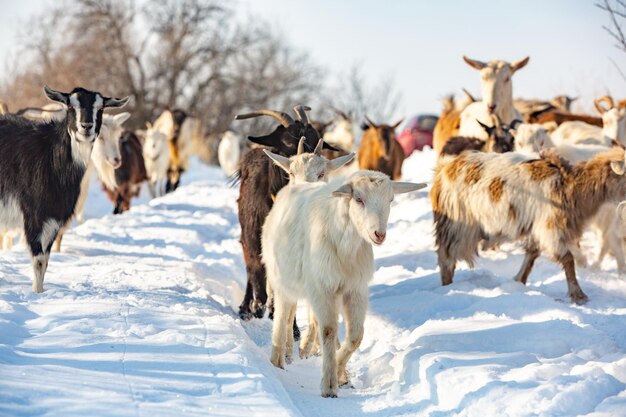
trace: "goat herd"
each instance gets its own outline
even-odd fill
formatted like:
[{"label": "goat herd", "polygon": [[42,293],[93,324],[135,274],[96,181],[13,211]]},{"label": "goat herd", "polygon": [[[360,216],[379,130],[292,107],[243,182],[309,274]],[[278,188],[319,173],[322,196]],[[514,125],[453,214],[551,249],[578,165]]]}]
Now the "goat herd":
[{"label": "goat herd", "polygon": [[[398,181],[405,155],[393,132],[401,124],[376,124],[367,118],[356,161],[352,124],[344,113],[332,124],[316,123],[309,119],[308,106],[295,106],[295,119],[285,112],[264,109],[236,116],[237,120],[269,115],[279,124],[269,135],[248,138],[252,148],[230,131],[223,136],[217,153],[225,172],[240,181],[238,210],[247,276],[246,294],[238,312],[243,319],[265,316],[266,309],[273,320],[271,363],[281,368],[292,360],[294,341],[301,337],[295,318],[297,301],[303,297],[309,303],[309,324],[298,351],[302,358],[321,352],[323,359],[321,391],[323,397],[336,397],[338,386],[348,383],[347,362],[362,340],[368,300],[368,283],[375,273],[372,246],[385,242],[389,210],[395,194],[411,192],[427,185]],[[515,280],[525,284],[537,257],[544,252],[564,268],[570,300],[582,304],[588,299],[576,280],[575,264],[587,264],[578,242],[586,226],[596,226],[603,244],[598,262],[609,252],[616,258],[619,271],[626,270],[623,248],[626,207],[620,203],[626,196],[626,100],[616,104],[607,95],[594,102],[602,118],[570,113],[568,96],[550,102],[513,100],[512,76],[529,62],[528,58],[512,63],[496,60],[486,63],[464,57],[466,62],[481,73],[482,101],[469,96],[460,104],[448,98],[434,132],[434,148],[438,155],[430,196],[434,215],[436,245],[442,284],[451,285],[458,260],[472,265],[478,250],[495,250],[506,241],[519,241],[527,253]],[[103,115],[104,108],[121,108],[129,101],[78,88],[66,94],[45,87],[46,96],[61,107],[41,109],[32,121],[32,110],[0,116],[0,229],[5,245],[21,233],[30,250],[34,272],[33,292],[41,292],[52,246],[60,250],[61,238],[75,216],[80,223],[89,181],[95,169],[118,213],[126,210],[146,179],[153,197],[175,189],[188,165],[192,138],[200,124],[181,110],[166,111],[144,131],[128,132],[121,127],[131,114]],[[345,341],[338,343],[338,315],[341,309],[346,325]]]}]

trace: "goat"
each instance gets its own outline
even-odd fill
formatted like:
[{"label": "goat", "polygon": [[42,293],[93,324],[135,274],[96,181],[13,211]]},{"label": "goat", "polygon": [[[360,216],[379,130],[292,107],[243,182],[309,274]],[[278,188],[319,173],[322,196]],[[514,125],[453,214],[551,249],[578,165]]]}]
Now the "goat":
[{"label": "goat", "polygon": [[30,250],[34,272],[33,291],[37,293],[43,292],[43,282],[49,259],[51,247],[59,229],[71,218],[80,192],[80,185],[90,158],[93,144],[101,129],[103,108],[120,107],[127,103],[128,97],[120,99],[106,97],[101,94],[78,87],[67,93],[56,91],[45,85],[44,90],[48,98],[67,107],[66,115],[62,120],[39,123],[17,116],[0,116],[0,229],[23,227],[26,242]]},{"label": "goat", "polygon": [[515,153],[500,154],[464,153],[458,156],[440,158],[435,171],[435,178],[430,194],[434,215],[437,252],[443,286],[452,283],[456,262],[463,259],[472,267],[479,242],[483,239],[490,241],[520,240],[524,242],[526,254],[523,264],[515,279],[525,285],[536,258],[543,251],[563,266],[568,286],[568,294],[573,302],[583,303],[588,299],[578,284],[571,250],[577,243],[585,225],[604,203],[624,200],[626,187],[624,149],[617,147],[597,155],[588,161],[571,166],[552,151],[544,152],[540,159]]},{"label": "goat", "polygon": [[[287,196],[294,185],[307,183],[322,182],[328,182],[330,174],[353,160],[356,154],[352,153],[330,160],[322,156],[322,149],[324,140],[320,139],[313,153],[304,153],[304,143],[305,139],[303,136],[299,142],[297,154],[289,158],[278,155],[264,149],[265,154],[278,166],[286,172],[289,176],[289,181],[287,185],[280,190],[276,196],[275,202]],[[312,331],[307,331],[308,338],[306,343],[309,351],[317,341]],[[273,317],[273,299],[269,281],[267,283],[268,304]],[[309,311],[309,329],[316,328],[317,324],[313,313]],[[291,332],[288,338],[288,351],[292,352],[294,338]]]},{"label": "goat", "polygon": [[54,120],[58,121],[62,120],[65,116],[66,108],[63,104],[59,103],[49,103],[40,108],[34,107],[28,107],[18,110],[15,114],[32,120],[41,121],[49,121]]},{"label": "goat", "polygon": [[404,152],[401,145],[397,142],[396,137],[395,130],[403,120],[400,120],[392,125],[382,124],[378,125],[372,122],[369,118],[365,117],[366,121],[366,128],[362,138],[358,154],[359,168],[363,170],[374,170],[382,172],[388,175],[394,180],[400,178],[402,164],[405,158]]},{"label": "goat", "polygon": [[218,160],[220,165],[224,171],[225,175],[229,177],[236,173],[239,168],[240,161],[242,156],[245,144],[243,138],[231,131],[227,131],[223,135],[219,143],[218,152]]},{"label": "goat", "polygon": [[102,183],[109,198],[114,204],[114,209],[113,214],[120,214],[130,209],[130,203],[132,198],[138,196],[140,191],[141,183],[148,179],[143,158],[142,146],[140,141],[136,135],[130,131],[124,131],[119,138],[122,161],[121,165],[114,171],[115,181],[114,187],[104,182]]},{"label": "goat", "polygon": [[[247,273],[247,284],[244,298],[239,308],[239,316],[246,321],[254,317],[262,318],[265,312],[267,299],[266,286],[266,271],[261,259],[261,232],[263,223],[273,204],[273,200],[280,189],[287,185],[288,179],[282,170],[269,160],[262,149],[256,148],[251,150],[244,156],[239,173],[240,183],[240,190],[238,202],[238,215],[241,228],[241,241]],[[304,149],[314,149],[320,138],[318,133],[309,122],[306,114],[307,106],[295,106],[297,120],[292,119],[287,113],[265,109],[238,115],[234,119],[239,120],[263,116],[270,116],[280,123],[269,135],[257,137],[248,136],[250,142],[269,147],[273,153],[286,157],[292,156],[296,153],[299,138],[305,136]],[[337,150],[324,142],[324,148]],[[294,332],[299,333],[294,321]]]},{"label": "goat", "polygon": [[444,107],[433,131],[433,149],[437,152],[438,156],[447,142],[451,138],[459,135],[460,121],[460,114],[465,108],[476,101],[476,100],[467,90],[463,89],[464,95],[464,99],[460,100],[458,103],[454,101],[454,96],[450,95],[443,100]]},{"label": "goat", "polygon": [[578,98],[576,97],[570,97],[566,95],[560,95],[549,101],[521,99],[514,99],[514,108],[523,116],[524,121],[530,123],[531,118],[536,117],[545,112],[551,111],[553,112],[570,113],[571,104]]},{"label": "goat", "polygon": [[[621,143],[626,145],[626,108],[622,108],[615,106],[611,97],[604,96],[594,101],[596,109],[602,116],[602,128],[579,121],[574,121],[562,123],[551,134],[553,140],[556,144],[565,143],[590,144],[607,146],[611,146],[613,139]],[[607,108],[601,104],[605,102],[609,103]]]},{"label": "goat", "polygon": [[514,149],[515,139],[511,132],[516,126],[519,121],[514,119],[512,126],[497,123],[490,127],[477,120],[478,124],[488,133],[488,139],[484,140],[477,138],[470,138],[458,136],[450,139],[445,145],[441,151],[440,156],[445,155],[456,155],[467,150],[472,150],[484,152],[492,152],[499,153],[510,152]]},{"label": "goat", "polygon": [[482,101],[472,103],[461,112],[460,119],[459,136],[474,137],[486,140],[486,135],[483,129],[477,124],[475,120],[486,120],[493,115],[497,115],[502,123],[510,124],[515,119],[523,120],[521,116],[515,109],[513,103],[512,76],[519,70],[525,67],[529,61],[529,57],[510,63],[500,60],[494,60],[486,63],[463,56],[464,61],[472,67],[480,71],[481,77]]},{"label": "goat", "polygon": [[182,173],[186,170],[188,163],[189,151],[191,138],[187,132],[190,129],[185,129],[186,133],[181,135],[183,125],[188,117],[187,113],[179,108],[172,110],[165,110],[154,123],[154,128],[162,132],[167,136],[170,160],[167,177],[166,188],[166,192],[174,191],[178,187]]},{"label": "goat", "polygon": [[[276,367],[284,368],[285,358],[290,359],[292,352],[286,352],[288,330],[299,298],[306,298],[318,319],[323,353],[321,392],[323,397],[336,397],[338,385],[348,384],[347,361],[360,344],[363,336],[363,327],[368,300],[368,282],[373,278],[374,266],[372,244],[379,245],[384,242],[391,202],[394,194],[412,191],[422,188],[426,184],[394,183],[383,173],[371,171],[358,171],[346,180],[338,180],[325,184],[309,184],[295,185],[286,197],[277,200],[263,227],[263,260],[267,268],[268,278],[274,291],[276,308],[273,326],[271,363]],[[337,300],[343,303],[346,326],[346,340],[338,352],[335,345],[338,325]]]},{"label": "goat", "polygon": [[[121,158],[119,138],[123,129],[122,124],[130,117],[130,113],[125,112],[113,116],[104,114],[102,118],[102,124],[100,132],[94,144],[90,159],[87,165],[86,171],[81,182],[81,187],[79,196],[74,211],[74,216],[79,224],[83,223],[84,219],[83,210],[88,195],[90,180],[95,168],[100,178],[106,177],[110,171],[109,177],[121,164]],[[62,240],[65,232],[71,227],[72,218],[59,230],[53,246],[55,251],[60,252]]]},{"label": "goat", "polygon": [[146,124],[147,128],[144,134],[144,140],[142,150],[146,172],[148,179],[148,188],[152,198],[165,194],[165,181],[167,180],[170,158],[167,136],[161,131],[156,129],[149,123]]},{"label": "goat", "polygon": [[515,139],[515,151],[525,153],[536,153],[545,147],[553,147],[553,142],[546,128],[539,124],[534,124],[522,123],[517,125],[513,131],[513,135]]},{"label": "goat", "polygon": [[354,148],[355,140],[353,126],[352,122],[349,116],[345,113],[337,110],[339,118],[332,121],[330,125],[321,134],[325,141],[338,148],[347,152],[351,152]]},{"label": "goat", "polygon": [[[601,243],[601,249],[598,257],[593,266],[595,267],[599,266],[606,254],[610,252],[616,259],[618,271],[622,272],[626,271],[626,258],[623,245],[624,229],[621,223],[622,213],[620,208],[616,202],[606,202],[600,208],[596,214],[589,220],[587,225],[596,232]],[[557,146],[553,149],[561,157],[572,163],[577,163],[590,160],[595,156],[603,152],[607,152],[610,148],[605,146],[583,145],[577,145],[565,144]],[[586,258],[580,250],[578,245],[572,248],[572,252],[578,265],[583,267],[587,265]],[[618,142],[614,142],[614,146],[621,146]]]}]

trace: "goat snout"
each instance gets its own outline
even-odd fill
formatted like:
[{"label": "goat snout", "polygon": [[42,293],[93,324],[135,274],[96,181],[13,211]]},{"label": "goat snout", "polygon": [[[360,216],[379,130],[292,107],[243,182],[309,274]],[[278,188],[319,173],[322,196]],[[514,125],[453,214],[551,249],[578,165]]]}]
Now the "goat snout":
[{"label": "goat snout", "polygon": [[86,130],[90,130],[94,124],[91,122],[81,122],[80,125],[82,129]]},{"label": "goat snout", "polygon": [[488,108],[489,113],[494,113],[496,108],[496,104],[490,104],[489,103]]},{"label": "goat snout", "polygon": [[119,168],[121,165],[121,158],[117,157],[116,157],[109,161],[112,167],[115,168]]},{"label": "goat snout", "polygon": [[386,232],[374,231],[375,239],[376,237],[375,242],[378,244],[382,244],[384,241],[386,237]]}]

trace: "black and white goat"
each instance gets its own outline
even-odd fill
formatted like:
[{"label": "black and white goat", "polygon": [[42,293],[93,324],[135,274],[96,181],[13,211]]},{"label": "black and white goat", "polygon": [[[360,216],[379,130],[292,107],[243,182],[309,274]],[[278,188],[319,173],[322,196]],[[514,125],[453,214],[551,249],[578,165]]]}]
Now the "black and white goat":
[{"label": "black and white goat", "polygon": [[39,122],[31,121],[19,116],[0,116],[0,229],[23,227],[26,241],[31,253],[34,271],[33,292],[43,293],[43,283],[51,248],[59,230],[72,216],[80,191],[80,185],[90,158],[94,142],[100,131],[104,107],[122,107],[128,102],[128,97],[122,99],[106,97],[99,93],[76,87],[69,93],[58,92],[45,86],[44,90],[49,99],[67,106],[66,116],[60,121]]}]

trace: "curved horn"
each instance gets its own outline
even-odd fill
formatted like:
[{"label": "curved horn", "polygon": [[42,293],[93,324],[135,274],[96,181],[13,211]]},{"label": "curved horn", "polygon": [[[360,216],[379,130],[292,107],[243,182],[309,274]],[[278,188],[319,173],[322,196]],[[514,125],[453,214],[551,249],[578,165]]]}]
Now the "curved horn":
[{"label": "curved horn", "polygon": [[302,136],[299,141],[297,151],[297,155],[304,153],[304,143],[306,139],[306,137],[304,136]]},{"label": "curved horn", "polygon": [[294,120],[287,114],[283,112],[275,111],[266,109],[262,109],[249,113],[236,115],[234,120],[239,120],[252,118],[262,116],[268,116],[272,117],[279,122],[282,126],[286,128],[293,124]]},{"label": "curved horn", "polygon": [[309,124],[309,121],[307,116],[306,111],[310,111],[312,109],[310,107],[302,105],[298,105],[294,107],[294,111],[296,114],[299,120],[304,124]]},{"label": "curved horn", "polygon": [[[602,114],[607,111],[614,107],[614,103],[612,97],[606,95],[594,100],[594,105],[597,111],[601,114]],[[603,108],[605,107],[601,104],[606,102],[607,103],[609,107],[607,108]]]}]

